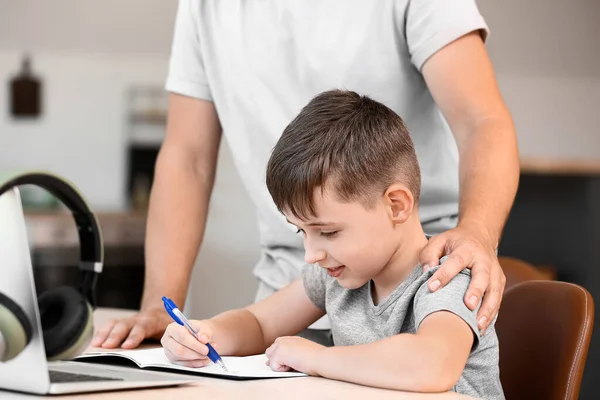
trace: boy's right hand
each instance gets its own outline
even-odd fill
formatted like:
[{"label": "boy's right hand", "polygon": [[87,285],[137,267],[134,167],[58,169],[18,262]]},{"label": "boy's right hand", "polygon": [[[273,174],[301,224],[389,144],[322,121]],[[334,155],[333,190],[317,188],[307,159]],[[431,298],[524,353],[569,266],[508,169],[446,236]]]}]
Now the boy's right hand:
[{"label": "boy's right hand", "polygon": [[[209,350],[205,344],[212,339],[213,331],[210,322],[206,321],[191,320],[190,323],[194,329],[198,332],[198,339],[195,338],[185,327],[173,322],[167,326],[161,341],[166,356],[172,363],[188,367],[202,367],[212,362],[207,356]],[[218,345],[212,342],[211,344],[218,352]]]}]

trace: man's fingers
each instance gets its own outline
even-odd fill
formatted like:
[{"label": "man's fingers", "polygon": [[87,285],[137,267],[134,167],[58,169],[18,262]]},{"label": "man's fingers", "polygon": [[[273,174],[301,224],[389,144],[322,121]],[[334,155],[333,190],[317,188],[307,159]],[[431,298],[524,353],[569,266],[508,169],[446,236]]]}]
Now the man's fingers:
[{"label": "man's fingers", "polygon": [[496,316],[499,310],[505,286],[506,280],[500,266],[496,261],[491,276],[490,284],[483,299],[482,305],[478,313],[478,326],[483,335]]},{"label": "man's fingers", "polygon": [[[475,310],[481,299],[488,288],[490,280],[490,274],[489,269],[483,268],[486,266],[475,263],[471,270],[471,281],[465,295],[464,301],[468,308],[472,310]],[[479,266],[479,268],[475,267]]]},{"label": "man's fingers", "polygon": [[434,292],[445,285],[461,271],[465,268],[469,266],[470,261],[466,255],[458,249],[450,254],[446,260],[434,274],[433,274],[428,283],[428,287],[430,291]]},{"label": "man's fingers", "polygon": [[96,347],[100,347],[104,342],[113,328],[117,323],[117,321],[115,320],[111,320],[101,328],[96,331],[92,340],[91,345],[92,346]]},{"label": "man's fingers", "polygon": [[128,318],[119,320],[113,320],[106,324],[96,331],[91,343],[92,346],[97,347],[112,348],[117,347],[122,344],[124,348],[133,348],[147,338],[160,338],[168,324],[167,321],[171,321],[163,310],[151,310],[142,312]]},{"label": "man's fingers", "polygon": [[138,322],[134,325],[126,339],[121,346],[123,348],[135,348],[147,337],[148,331],[147,327],[142,324]]},{"label": "man's fingers", "polygon": [[131,329],[133,322],[129,320],[122,320],[117,322],[110,332],[108,336],[102,345],[102,347],[107,348],[111,348],[118,347],[122,342],[128,335]]},{"label": "man's fingers", "polygon": [[428,243],[423,249],[419,255],[419,261],[425,271],[432,267],[439,265],[440,258],[444,255],[445,245],[445,238],[444,234],[440,234],[429,239]]}]

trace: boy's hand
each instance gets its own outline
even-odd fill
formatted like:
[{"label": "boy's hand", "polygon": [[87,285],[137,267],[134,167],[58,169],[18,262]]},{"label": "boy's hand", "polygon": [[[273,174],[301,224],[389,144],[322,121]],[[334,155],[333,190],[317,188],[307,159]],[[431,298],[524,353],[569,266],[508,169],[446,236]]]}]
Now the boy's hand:
[{"label": "boy's hand", "polygon": [[427,245],[420,254],[420,261],[426,271],[426,266],[433,267],[439,265],[439,259],[445,255],[449,256],[437,271],[430,278],[428,286],[431,291],[435,291],[444,286],[464,268],[470,268],[472,278],[465,296],[464,301],[469,309],[474,310],[483,296],[483,301],[478,312],[478,326],[483,334],[498,313],[505,287],[506,279],[496,255],[496,244],[486,239],[486,235],[476,235],[474,231],[462,227],[458,227],[432,237]]},{"label": "boy's hand", "polygon": [[[172,363],[189,367],[202,367],[212,362],[207,356],[209,350],[205,344],[212,339],[213,331],[209,321],[201,321],[193,320],[189,322],[198,333],[198,339],[195,338],[185,327],[173,322],[166,329],[161,341],[166,356]],[[218,353],[218,344],[211,342],[211,344]]]},{"label": "boy's hand", "polygon": [[294,370],[312,375],[317,375],[314,367],[318,362],[322,352],[326,347],[306,339],[295,336],[278,337],[273,344],[265,352],[268,358],[267,364],[275,371],[284,372]]}]

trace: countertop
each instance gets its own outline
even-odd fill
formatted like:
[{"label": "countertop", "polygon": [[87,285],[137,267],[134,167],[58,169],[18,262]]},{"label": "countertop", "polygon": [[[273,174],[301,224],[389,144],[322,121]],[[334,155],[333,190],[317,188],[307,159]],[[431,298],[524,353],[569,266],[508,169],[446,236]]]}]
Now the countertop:
[{"label": "countertop", "polygon": [[[58,267],[68,265],[74,266],[78,264],[80,256],[79,240],[74,220],[69,210],[64,209],[49,211],[25,211],[25,216],[34,266],[39,267]],[[146,219],[146,212],[124,211],[122,212],[95,212],[101,228],[104,244],[104,267],[119,266],[144,266],[144,246]]]},{"label": "countertop", "polygon": [[588,176],[600,176],[600,159],[566,158],[539,158],[527,157],[520,160],[521,173],[537,175],[565,175]]},{"label": "countertop", "polygon": [[[54,211],[26,211],[25,215],[31,246],[36,249],[40,248],[75,247],[79,246],[75,222],[69,210],[63,209]],[[101,228],[105,246],[109,247],[116,246],[120,247],[143,246],[147,213],[135,211],[125,211],[121,212],[95,212]]]}]

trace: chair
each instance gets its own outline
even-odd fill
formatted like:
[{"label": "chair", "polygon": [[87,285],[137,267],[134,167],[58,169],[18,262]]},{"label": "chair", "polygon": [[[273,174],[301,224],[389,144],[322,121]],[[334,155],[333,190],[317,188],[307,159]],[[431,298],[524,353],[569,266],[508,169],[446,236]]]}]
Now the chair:
[{"label": "chair", "polygon": [[531,280],[554,280],[557,278],[549,266],[541,269],[531,264],[516,258],[505,256],[499,256],[498,260],[506,277],[506,281],[505,290],[513,286],[518,283]]},{"label": "chair", "polygon": [[547,280],[522,282],[506,290],[496,325],[496,330],[500,345],[500,377],[507,400],[520,399],[570,400],[578,397],[593,326],[594,314],[593,300],[589,292],[581,286],[564,282]]}]

